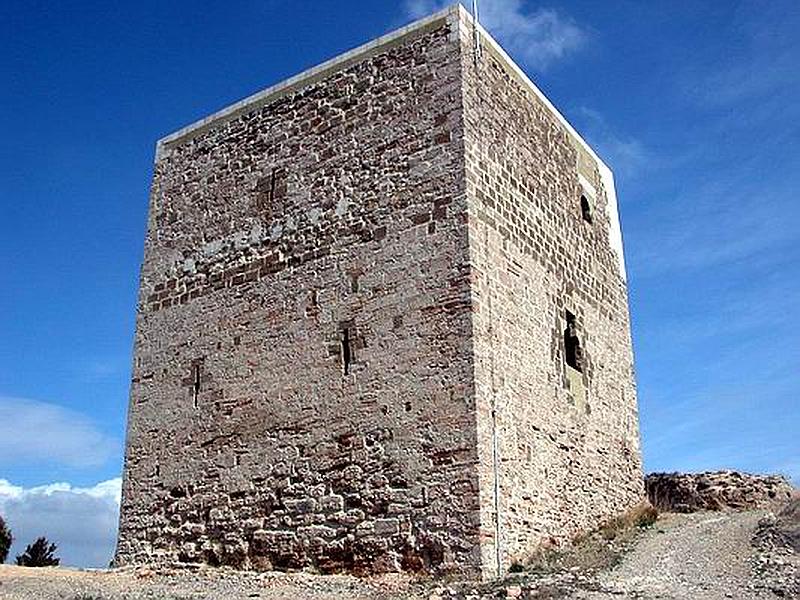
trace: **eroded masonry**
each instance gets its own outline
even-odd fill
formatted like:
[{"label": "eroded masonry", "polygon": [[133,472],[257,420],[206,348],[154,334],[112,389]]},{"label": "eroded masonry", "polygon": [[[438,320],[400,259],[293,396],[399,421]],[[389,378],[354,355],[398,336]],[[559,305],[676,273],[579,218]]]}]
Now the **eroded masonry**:
[{"label": "eroded masonry", "polygon": [[177,561],[262,569],[310,568],[362,572],[400,569],[493,576],[544,544],[559,543],[642,500],[643,493],[626,285],[613,179],[609,170],[486,33],[477,31],[481,53],[474,53],[475,25],[465,10],[454,6],[241,102],[159,142],[140,287],[117,564]]}]

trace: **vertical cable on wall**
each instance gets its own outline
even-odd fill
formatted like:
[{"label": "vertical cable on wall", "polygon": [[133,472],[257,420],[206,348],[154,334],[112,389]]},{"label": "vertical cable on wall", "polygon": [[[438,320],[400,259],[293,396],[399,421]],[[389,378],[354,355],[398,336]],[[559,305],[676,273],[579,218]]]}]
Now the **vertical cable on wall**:
[{"label": "vertical cable on wall", "polygon": [[[495,357],[491,283],[490,281],[487,287],[487,302],[489,346],[491,401],[492,437],[493,496],[495,519],[495,552],[496,572],[498,577],[503,576],[501,539],[502,529],[500,510],[500,454],[498,434],[498,407],[495,377]],[[472,4],[473,22],[473,56],[476,82],[475,91],[477,99],[478,109],[475,120],[476,138],[478,153],[482,147],[482,119],[484,107],[484,99],[481,93],[481,66],[482,50],[481,52],[478,0],[473,0]],[[484,243],[485,253],[489,254],[489,241],[488,228],[484,228]]]},{"label": "vertical cable on wall", "polygon": [[[495,370],[495,348],[491,282],[487,287],[487,302],[489,345],[489,355],[492,431],[492,456],[493,478],[493,497],[495,512],[495,554],[497,577],[502,576],[501,528],[500,509],[499,441],[497,433],[498,409]],[[489,242],[488,229],[484,228],[484,245],[488,253]]]},{"label": "vertical cable on wall", "polygon": [[478,0],[473,0],[472,4],[473,20],[473,47],[474,59],[476,66],[481,56],[481,50],[479,28],[479,23]]}]

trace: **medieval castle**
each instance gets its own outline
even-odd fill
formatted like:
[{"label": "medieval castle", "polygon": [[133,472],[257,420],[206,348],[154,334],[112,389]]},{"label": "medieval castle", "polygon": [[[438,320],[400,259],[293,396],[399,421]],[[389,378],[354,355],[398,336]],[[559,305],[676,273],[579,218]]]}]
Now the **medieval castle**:
[{"label": "medieval castle", "polygon": [[311,69],[163,139],[158,144],[138,308],[117,563],[197,562],[257,569],[315,568],[324,571],[417,570],[489,577],[502,573],[541,544],[561,542],[640,501],[643,496],[637,410],[622,245],[612,173],[493,39],[460,7],[452,7]]}]

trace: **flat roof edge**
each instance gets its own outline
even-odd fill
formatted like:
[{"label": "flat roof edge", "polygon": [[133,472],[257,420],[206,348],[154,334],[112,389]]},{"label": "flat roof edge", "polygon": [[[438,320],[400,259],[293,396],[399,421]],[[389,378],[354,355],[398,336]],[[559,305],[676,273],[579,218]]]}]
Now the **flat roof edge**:
[{"label": "flat roof edge", "polygon": [[341,54],[247,97],[159,139],[156,145],[156,161],[169,155],[169,148],[185,138],[194,136],[218,123],[226,121],[307,85],[372,55],[385,48],[390,47],[411,36],[425,33],[459,12],[465,12],[461,4],[454,4],[427,17],[418,20]]},{"label": "flat roof edge", "polygon": [[[201,132],[219,122],[225,121],[320,79],[325,76],[376,53],[381,49],[397,43],[409,36],[427,31],[454,15],[466,21],[470,26],[474,26],[473,17],[459,2],[426,17],[418,20],[341,54],[233,103],[158,140],[156,155],[157,160],[166,154],[167,147],[185,138]],[[520,79],[557,118],[566,129],[593,158],[608,169],[606,164],[546,96],[484,27],[479,23],[478,28],[482,38],[508,65]]]},{"label": "flat roof edge", "polygon": [[[480,34],[480,39],[488,44],[494,52],[498,54],[508,65],[524,85],[530,89],[535,95],[557,118],[571,136],[601,165],[610,171],[608,166],[567,120],[563,115],[522,69],[482,25],[478,22],[478,30]],[[474,27],[475,22],[471,14],[462,7],[461,14],[466,20],[470,27]]]},{"label": "flat roof edge", "polygon": [[[487,44],[491,49],[513,72],[522,84],[529,89],[556,118],[573,140],[596,161],[602,183],[608,197],[610,225],[609,236],[611,246],[617,256],[619,273],[624,283],[627,278],[617,196],[613,172],[610,167],[606,164],[556,107],[491,35],[478,22],[478,31],[481,42]],[[475,22],[471,14],[461,7],[460,14],[470,28],[474,28]]]}]

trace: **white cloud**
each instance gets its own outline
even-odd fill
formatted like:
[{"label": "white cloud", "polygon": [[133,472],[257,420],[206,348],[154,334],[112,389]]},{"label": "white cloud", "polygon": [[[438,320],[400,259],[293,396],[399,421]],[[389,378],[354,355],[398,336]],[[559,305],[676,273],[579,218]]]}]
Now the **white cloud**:
[{"label": "white cloud", "polygon": [[[541,8],[526,11],[522,0],[493,0],[484,2],[479,5],[479,17],[482,25],[516,58],[530,67],[539,71],[543,71],[554,62],[579,49],[586,42],[586,33],[570,19],[549,8]],[[406,0],[406,11],[411,18],[424,17],[451,4],[450,0]],[[467,7],[471,8],[471,2],[463,2]]]},{"label": "white cloud", "polygon": [[22,487],[12,485],[11,483],[4,479],[0,479],[0,506],[2,506],[3,500],[19,498],[23,494],[24,490]]},{"label": "white cloud", "polygon": [[25,464],[58,463],[74,467],[89,467],[102,465],[119,451],[118,441],[102,433],[91,420],[84,415],[54,404],[27,399],[0,396],[0,466]]},{"label": "white cloud", "polygon": [[42,535],[58,545],[57,555],[61,558],[61,565],[83,567],[106,567],[112,557],[116,541],[121,485],[121,478],[115,478],[88,488],[74,487],[67,483],[60,482],[26,489],[15,485],[4,479],[0,479],[0,512],[14,535],[14,543],[9,554],[9,561],[13,561],[15,556],[23,551],[25,546]]}]

